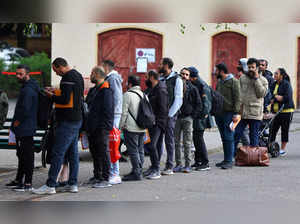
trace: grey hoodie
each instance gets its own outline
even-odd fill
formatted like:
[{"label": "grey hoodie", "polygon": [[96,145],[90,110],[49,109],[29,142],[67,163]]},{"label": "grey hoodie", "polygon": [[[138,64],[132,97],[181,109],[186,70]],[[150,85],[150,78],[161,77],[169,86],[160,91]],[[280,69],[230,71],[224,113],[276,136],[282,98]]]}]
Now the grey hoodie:
[{"label": "grey hoodie", "polygon": [[123,97],[122,84],[123,80],[121,76],[117,71],[113,70],[107,75],[105,81],[108,81],[111,89],[112,89],[114,97],[114,115],[115,119],[118,118],[120,118],[122,113],[122,105]]}]

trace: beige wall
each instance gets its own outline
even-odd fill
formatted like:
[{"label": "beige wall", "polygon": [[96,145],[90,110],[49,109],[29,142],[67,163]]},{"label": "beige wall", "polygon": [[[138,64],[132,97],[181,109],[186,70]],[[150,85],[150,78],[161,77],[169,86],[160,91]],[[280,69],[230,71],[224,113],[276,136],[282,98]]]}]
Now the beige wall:
[{"label": "beige wall", "polygon": [[[52,51],[52,57],[54,58],[59,56],[64,57],[68,60],[70,64],[80,71],[84,76],[88,76],[92,67],[97,64],[97,34],[107,30],[131,27],[140,28],[157,32],[163,35],[163,56],[171,57],[174,61],[175,65],[175,70],[178,70],[184,66],[193,66],[197,67],[202,77],[210,83],[211,65],[211,37],[215,34],[224,31],[223,29],[216,30],[216,24],[203,24],[208,28],[204,31],[201,30],[199,24],[186,24],[185,34],[181,34],[179,24],[175,23],[139,24],[99,24],[92,23],[88,24],[53,24]],[[300,24],[263,24],[249,23],[246,28],[241,24],[235,25],[231,25],[231,31],[239,32],[247,36],[247,57],[265,58],[270,62],[269,69],[273,72],[277,67],[285,67],[291,77],[294,89],[296,90],[297,56],[297,37],[300,36]],[[60,79],[53,73],[52,84],[57,85]]]}]

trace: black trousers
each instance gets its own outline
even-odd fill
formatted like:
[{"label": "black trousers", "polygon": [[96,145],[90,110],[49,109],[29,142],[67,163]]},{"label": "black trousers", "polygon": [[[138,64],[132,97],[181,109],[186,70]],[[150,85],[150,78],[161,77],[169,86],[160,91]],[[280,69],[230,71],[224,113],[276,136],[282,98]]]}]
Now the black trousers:
[{"label": "black trousers", "polygon": [[193,138],[195,149],[195,162],[198,163],[207,164],[209,163],[207,150],[206,145],[204,139],[204,130],[198,131],[193,131]]},{"label": "black trousers", "polygon": [[160,164],[161,152],[164,134],[162,129],[158,126],[154,126],[153,128],[149,129],[149,133],[151,141],[149,144],[149,149],[151,164],[151,168],[154,170],[158,172],[160,169]]},{"label": "black trousers", "polygon": [[281,141],[284,142],[288,142],[289,140],[289,132],[290,124],[292,120],[293,116],[293,113],[280,113],[274,120],[272,125],[271,132],[271,142],[275,141],[276,137],[277,134],[281,126]]},{"label": "black trousers", "polygon": [[109,131],[102,129],[97,129],[96,131],[89,136],[89,146],[91,154],[93,159],[94,171],[94,177],[101,181],[103,180],[107,181],[109,180],[110,170],[110,154],[108,145],[109,143]]},{"label": "black trousers", "polygon": [[27,136],[25,137],[17,137],[16,140],[16,154],[18,158],[18,168],[16,177],[16,181],[23,184],[23,180],[25,175],[25,184],[32,184],[32,180],[34,165],[34,145],[33,136]]}]

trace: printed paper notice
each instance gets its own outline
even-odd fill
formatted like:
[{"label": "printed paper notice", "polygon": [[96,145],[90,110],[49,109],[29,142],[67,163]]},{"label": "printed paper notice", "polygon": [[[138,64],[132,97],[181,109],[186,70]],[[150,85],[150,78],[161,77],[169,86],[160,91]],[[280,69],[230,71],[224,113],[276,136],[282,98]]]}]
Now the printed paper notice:
[{"label": "printed paper notice", "polygon": [[148,62],[147,58],[143,57],[139,58],[137,58],[137,73],[146,73],[147,71],[147,62]]}]

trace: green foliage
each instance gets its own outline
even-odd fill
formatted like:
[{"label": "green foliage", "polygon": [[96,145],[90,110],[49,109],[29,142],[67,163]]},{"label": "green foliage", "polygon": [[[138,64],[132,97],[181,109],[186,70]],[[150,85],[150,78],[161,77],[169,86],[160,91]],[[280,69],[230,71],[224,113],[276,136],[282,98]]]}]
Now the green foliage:
[{"label": "green foliage", "polygon": [[[36,79],[39,83],[40,87],[49,86],[50,86],[51,80],[51,60],[46,53],[36,53],[30,57],[25,58],[21,58],[19,62],[21,64],[25,64],[29,66],[31,71],[33,72],[42,71],[42,75],[33,75],[30,77]],[[18,94],[20,87],[20,85],[17,80],[15,76],[4,75],[0,74],[0,88],[6,91],[10,97],[16,97]],[[10,65],[8,70],[7,71],[15,72],[16,70],[17,64],[12,64],[14,65]],[[3,61],[0,60],[0,71],[4,71],[5,65],[4,67]]]}]

